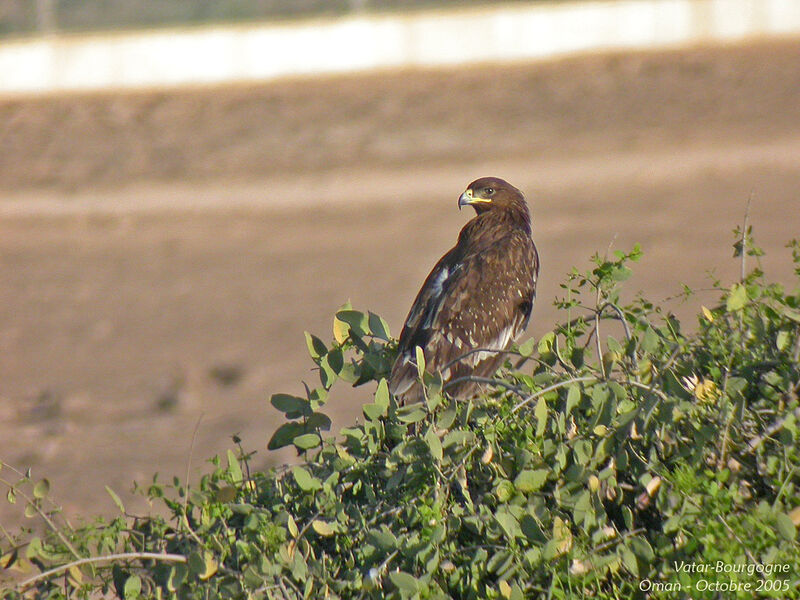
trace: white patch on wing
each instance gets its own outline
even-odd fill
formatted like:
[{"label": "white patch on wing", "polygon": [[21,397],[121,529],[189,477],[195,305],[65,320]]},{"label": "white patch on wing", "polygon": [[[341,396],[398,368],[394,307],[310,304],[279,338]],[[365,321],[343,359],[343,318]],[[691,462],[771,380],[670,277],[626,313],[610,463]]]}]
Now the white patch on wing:
[{"label": "white patch on wing", "polygon": [[422,327],[427,329],[434,326],[439,315],[443,304],[445,300],[445,296],[443,295],[444,285],[447,280],[457,269],[451,271],[446,268],[442,268],[435,277],[432,282],[432,292],[430,297],[434,300],[433,305],[429,304],[427,313],[424,321]]},{"label": "white patch on wing", "polygon": [[[510,342],[514,329],[514,328],[510,326],[503,329],[496,338],[486,345],[486,348],[498,350],[504,350]],[[496,355],[496,352],[486,351],[480,351],[469,355],[463,359],[463,362],[474,368],[481,362],[486,359]]]},{"label": "white patch on wing", "polygon": [[433,295],[437,297],[442,294],[443,288],[445,282],[448,278],[450,274],[449,270],[447,268],[443,268],[435,278],[432,283],[433,289]]}]

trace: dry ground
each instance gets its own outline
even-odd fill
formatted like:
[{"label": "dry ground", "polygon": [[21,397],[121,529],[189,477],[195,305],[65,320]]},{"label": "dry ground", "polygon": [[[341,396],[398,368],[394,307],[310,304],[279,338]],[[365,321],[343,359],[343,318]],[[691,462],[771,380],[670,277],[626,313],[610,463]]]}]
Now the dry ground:
[{"label": "dry ground", "polygon": [[[659,301],[679,292],[681,283],[704,288],[708,269],[731,281],[740,268],[731,258],[731,230],[741,221],[748,196],[753,197],[750,219],[767,254],[764,264],[771,276],[790,283],[792,273],[784,243],[800,234],[800,40],[738,46],[575,58],[548,63],[287,81],[268,85],[0,101],[0,459],[53,481],[53,494],[71,514],[113,511],[105,483],[123,493],[156,471],[168,476],[186,473],[194,425],[201,419],[189,469],[195,477],[206,458],[231,446],[230,435],[238,432],[260,465],[271,460],[264,444],[279,422],[267,401],[276,391],[301,392],[301,379],[314,379],[301,334],[305,328],[328,338],[333,311],[346,300],[384,315],[396,334],[418,287],[435,260],[449,248],[469,214],[456,211],[456,198],[470,180],[489,173],[505,177],[529,193],[543,265],[540,292],[530,333],[541,336],[557,318],[551,303],[571,265],[586,267],[591,253],[641,243],[646,254],[629,286]],[[342,423],[356,417],[364,394],[342,388],[328,405]],[[701,292],[688,305],[670,304],[683,316],[691,315],[708,295]],[[3,525],[14,527],[21,512],[1,511]]]}]

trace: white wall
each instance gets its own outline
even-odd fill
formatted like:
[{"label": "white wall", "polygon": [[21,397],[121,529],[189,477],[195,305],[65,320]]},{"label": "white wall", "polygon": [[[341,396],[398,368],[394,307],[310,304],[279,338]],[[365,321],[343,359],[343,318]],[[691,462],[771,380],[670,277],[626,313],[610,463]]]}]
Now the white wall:
[{"label": "white wall", "polygon": [[559,3],[503,4],[469,10],[429,11],[398,15],[359,16],[285,24],[263,24],[114,34],[70,35],[0,42],[0,93],[42,93],[75,90],[152,87],[244,81],[261,81],[289,75],[332,73],[398,67],[468,64],[478,62],[526,60],[601,49],[670,47],[694,43],[800,33],[800,0],[591,0]]}]

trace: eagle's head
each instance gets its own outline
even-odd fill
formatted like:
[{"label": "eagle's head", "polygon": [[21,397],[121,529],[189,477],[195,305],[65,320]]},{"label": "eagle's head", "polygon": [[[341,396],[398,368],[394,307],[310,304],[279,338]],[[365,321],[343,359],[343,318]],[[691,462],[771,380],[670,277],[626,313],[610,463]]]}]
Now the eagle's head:
[{"label": "eagle's head", "polygon": [[459,209],[467,205],[472,206],[479,215],[489,210],[504,209],[523,209],[527,214],[527,207],[524,196],[520,190],[502,179],[493,177],[485,177],[476,180],[471,183],[460,197],[458,203]]}]

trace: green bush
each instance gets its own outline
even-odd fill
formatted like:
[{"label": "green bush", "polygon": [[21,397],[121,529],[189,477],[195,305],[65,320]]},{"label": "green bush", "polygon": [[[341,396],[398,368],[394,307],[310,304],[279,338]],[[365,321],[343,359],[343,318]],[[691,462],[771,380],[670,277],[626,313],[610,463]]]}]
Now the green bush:
[{"label": "green bush", "polygon": [[[307,345],[321,382],[302,397],[276,393],[270,401],[287,418],[270,439],[270,449],[294,444],[303,462],[265,472],[250,472],[250,457],[238,444],[195,486],[154,481],[140,492],[166,508],[169,516],[130,517],[113,491],[121,516],[71,529],[48,506],[48,485],[23,476],[9,487],[9,500],[21,502],[29,516],[46,519],[45,534],[21,533],[15,540],[6,532],[1,567],[20,570],[22,583],[3,597],[78,598],[103,594],[129,598],[681,598],[800,598],[798,395],[800,388],[800,289],[788,293],[755,270],[729,287],[714,281],[717,305],[700,311],[696,327],[684,328],[675,317],[642,297],[623,304],[619,289],[641,252],[637,249],[608,258],[596,257],[589,273],[571,272],[557,301],[565,321],[535,343],[531,339],[514,350],[495,379],[485,381],[485,394],[470,402],[453,402],[435,374],[421,372],[427,391],[425,403],[399,407],[389,395],[385,381],[396,347],[382,318],[345,307],[336,315],[332,342],[307,334]],[[376,386],[374,401],[363,407],[363,421],[329,435],[330,419],[323,413],[331,387],[340,382]],[[760,255],[744,231],[735,250],[742,258]],[[800,278],[800,243],[789,245]]]}]

